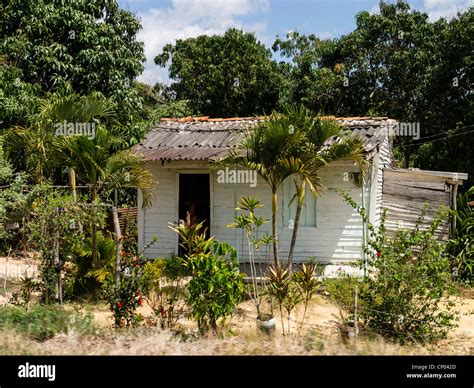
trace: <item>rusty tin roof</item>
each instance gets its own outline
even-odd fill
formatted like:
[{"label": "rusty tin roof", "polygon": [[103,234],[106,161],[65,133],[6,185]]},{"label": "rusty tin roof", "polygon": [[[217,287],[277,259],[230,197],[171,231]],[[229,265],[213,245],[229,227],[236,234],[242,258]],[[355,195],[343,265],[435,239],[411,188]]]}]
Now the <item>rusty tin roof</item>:
[{"label": "rusty tin roof", "polygon": [[[254,117],[219,119],[212,119],[208,117],[195,117],[176,119],[172,118],[162,119],[156,127],[152,128],[142,141],[131,149],[142,156],[148,161],[167,160],[213,160],[226,155],[231,149],[235,148],[246,132],[263,120],[263,117]],[[389,125],[393,125],[397,121],[382,117],[329,117],[338,121],[344,126],[349,128],[354,135],[366,137],[365,151],[370,152],[381,143],[386,136],[382,130]],[[331,143],[338,139],[330,139]]]}]

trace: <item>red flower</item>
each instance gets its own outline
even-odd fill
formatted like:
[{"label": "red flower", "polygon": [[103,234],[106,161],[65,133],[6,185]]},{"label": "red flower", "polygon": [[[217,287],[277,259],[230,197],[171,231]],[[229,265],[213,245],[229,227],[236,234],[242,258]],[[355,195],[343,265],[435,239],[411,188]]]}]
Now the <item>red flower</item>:
[{"label": "red flower", "polygon": [[376,251],[376,256],[379,257],[381,256],[381,252],[380,251]]},{"label": "red flower", "polygon": [[126,255],[126,251],[122,251],[124,250],[120,251],[120,255],[123,256],[124,256]]},{"label": "red flower", "polygon": [[140,268],[140,264],[136,263],[138,264],[135,264],[135,267]]},{"label": "red flower", "polygon": [[117,308],[119,308],[119,309],[123,307],[123,303],[120,301],[116,304]]},{"label": "red flower", "polygon": [[143,302],[142,299],[142,298],[141,296],[138,300],[138,305],[140,305],[141,306]]}]

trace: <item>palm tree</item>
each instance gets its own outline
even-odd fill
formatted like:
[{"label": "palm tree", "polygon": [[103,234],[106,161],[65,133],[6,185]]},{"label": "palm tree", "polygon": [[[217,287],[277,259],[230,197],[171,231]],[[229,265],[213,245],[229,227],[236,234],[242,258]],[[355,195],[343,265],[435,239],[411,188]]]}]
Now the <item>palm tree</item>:
[{"label": "palm tree", "polygon": [[321,117],[317,117],[304,107],[286,107],[285,122],[291,127],[295,134],[302,132],[298,137],[301,141],[298,154],[299,170],[294,180],[296,191],[297,206],[288,259],[288,267],[292,268],[294,252],[302,208],[304,204],[307,185],[310,189],[315,196],[322,187],[318,174],[319,169],[335,161],[345,159],[353,160],[358,166],[363,176],[367,167],[367,162],[364,157],[364,142],[361,137],[351,136],[351,132],[345,130],[336,121]]},{"label": "palm tree", "polygon": [[229,155],[218,161],[218,163],[237,166],[254,170],[269,184],[272,192],[272,228],[274,263],[278,266],[279,262],[277,224],[278,199],[277,196],[277,191],[285,179],[292,175],[297,174],[301,171],[301,161],[294,157],[297,153],[298,146],[302,143],[301,137],[302,133],[293,133],[290,126],[287,123],[284,115],[274,112],[259,125],[254,129],[250,130],[236,149],[231,151]]},{"label": "palm tree", "polygon": [[[58,125],[64,125],[64,122],[71,123],[91,123],[95,120],[101,119],[112,120],[114,115],[115,105],[107,99],[100,93],[96,92],[86,96],[81,96],[74,94],[63,96],[59,94],[53,94],[43,101],[40,106],[40,111],[32,119],[32,124],[29,128],[19,127],[14,127],[6,132],[5,141],[5,148],[8,153],[20,149],[24,154],[27,171],[30,171],[34,180],[39,183],[45,178],[49,178],[58,164],[58,157],[61,152],[61,143],[57,133]],[[69,170],[69,179],[74,194],[75,192],[75,175],[74,170]]]},{"label": "palm tree", "polygon": [[[152,174],[143,167],[143,159],[129,150],[117,151],[117,147],[121,144],[121,139],[113,135],[102,127],[98,127],[94,138],[89,138],[85,136],[73,136],[61,138],[62,159],[66,165],[75,170],[80,180],[91,185],[91,199],[95,214],[99,192],[107,192],[126,187],[135,187],[141,190],[143,197],[143,206],[148,206],[153,196],[153,187],[155,182]],[[93,265],[97,265],[97,225],[94,219],[92,226],[92,257]]]},{"label": "palm tree", "polygon": [[[289,177],[293,177],[295,182],[297,203],[297,207],[288,260],[289,268],[291,269],[302,208],[305,198],[307,185],[314,196],[321,187],[320,181],[317,173],[320,168],[334,161],[346,158],[354,160],[363,172],[366,164],[363,155],[363,142],[361,138],[350,136],[350,131],[345,131],[337,122],[317,117],[304,107],[296,108],[287,106],[282,114],[274,112],[261,124],[249,132],[235,150],[217,162],[225,164],[239,166],[254,170],[269,184],[272,192],[272,229],[274,260],[275,265],[279,265],[277,226],[277,192],[282,183]],[[336,139],[332,144],[328,144],[328,139]]]}]

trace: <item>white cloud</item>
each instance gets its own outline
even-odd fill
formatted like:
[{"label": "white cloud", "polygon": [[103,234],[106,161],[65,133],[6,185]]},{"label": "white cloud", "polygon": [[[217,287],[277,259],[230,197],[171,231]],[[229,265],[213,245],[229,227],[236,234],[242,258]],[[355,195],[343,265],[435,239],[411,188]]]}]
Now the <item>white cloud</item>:
[{"label": "white cloud", "polygon": [[333,32],[327,31],[322,31],[324,32],[316,33],[316,36],[322,40],[333,39],[335,37]]},{"label": "white cloud", "polygon": [[177,39],[184,39],[204,34],[221,34],[231,27],[243,28],[256,33],[263,33],[266,28],[266,23],[261,21],[251,25],[244,24],[239,18],[254,13],[265,13],[269,8],[269,0],[173,0],[170,8],[153,8],[144,13],[137,14],[141,21],[143,29],[139,34],[138,38],[145,43],[145,53],[146,57],[145,70],[139,78],[140,81],[152,84],[157,81],[168,82],[167,70],[155,65],[153,59],[162,49],[165,44],[172,43]]},{"label": "white cloud", "polygon": [[380,14],[380,8],[379,3],[378,3],[373,6],[372,7],[369,11],[370,16],[371,15]]},{"label": "white cloud", "polygon": [[449,19],[453,18],[457,13],[465,10],[474,5],[474,0],[424,0],[424,4],[425,12],[428,13],[430,21],[435,21],[442,17]]}]

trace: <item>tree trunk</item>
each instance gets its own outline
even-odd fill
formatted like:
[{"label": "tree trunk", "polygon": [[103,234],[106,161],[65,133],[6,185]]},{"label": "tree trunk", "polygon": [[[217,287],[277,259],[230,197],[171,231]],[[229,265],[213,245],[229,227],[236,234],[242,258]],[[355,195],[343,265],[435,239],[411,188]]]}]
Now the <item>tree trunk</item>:
[{"label": "tree trunk", "polygon": [[97,268],[98,267],[97,250],[97,226],[96,205],[97,189],[95,184],[93,184],[92,187],[92,213],[93,211],[92,218],[92,228],[91,232],[92,250],[92,260],[93,268]]},{"label": "tree trunk", "polygon": [[293,265],[293,258],[294,250],[296,243],[297,235],[299,226],[299,222],[302,208],[303,207],[298,204],[295,217],[294,225],[294,229],[293,229],[291,242],[289,254],[288,259],[288,266],[290,271],[292,271]]},{"label": "tree trunk", "polygon": [[410,146],[406,146],[403,150],[403,168],[409,168],[409,166],[411,155],[411,148]]},{"label": "tree trunk", "polygon": [[[60,259],[59,247],[60,243],[60,232],[59,227],[56,223],[54,226],[54,231],[53,254],[53,263],[57,278],[56,284],[57,290],[56,296],[60,303],[62,304],[63,299],[62,294],[62,273],[61,269],[62,267]],[[59,222],[60,212],[58,208],[55,208],[54,213],[54,217],[56,218],[56,222]]]},{"label": "tree trunk", "polygon": [[121,273],[121,262],[120,255],[122,248],[122,238],[117,209],[115,205],[112,210],[113,214],[113,220],[116,237],[116,244],[117,242],[116,250],[115,273],[115,283],[118,288],[120,283]]},{"label": "tree trunk", "polygon": [[272,192],[272,228],[273,246],[274,260],[275,266],[279,266],[278,240],[277,229],[277,195],[276,190]]},{"label": "tree trunk", "polygon": [[302,207],[304,202],[305,192],[305,185],[304,181],[299,188],[297,186],[298,199],[297,208],[294,223],[290,248],[288,259],[288,267],[291,273],[292,272],[293,266],[293,258],[294,250],[296,243],[297,236],[299,225]]},{"label": "tree trunk", "polygon": [[71,191],[74,199],[78,198],[77,197],[76,184],[76,177],[75,170],[72,168],[70,168],[69,171],[69,179]]}]

